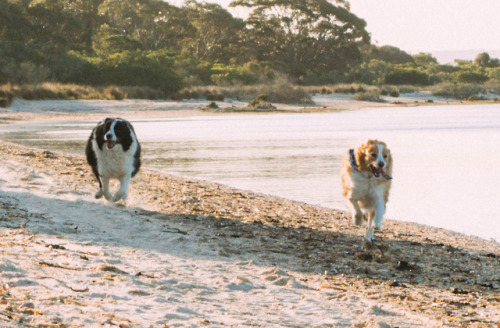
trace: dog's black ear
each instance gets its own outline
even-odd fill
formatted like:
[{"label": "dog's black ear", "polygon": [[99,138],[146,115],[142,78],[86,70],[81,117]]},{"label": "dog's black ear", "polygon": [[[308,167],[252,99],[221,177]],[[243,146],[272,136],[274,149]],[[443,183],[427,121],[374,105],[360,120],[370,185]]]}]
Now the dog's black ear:
[{"label": "dog's black ear", "polygon": [[106,118],[106,119],[98,124],[95,128],[95,136],[97,144],[100,150],[104,149],[103,148],[104,141],[104,137],[106,133],[106,126],[110,119],[108,118]]},{"label": "dog's black ear", "polygon": [[132,137],[133,129],[128,121],[124,120],[121,120],[116,122],[115,128],[115,132],[120,140],[120,142],[122,146],[124,151],[128,151],[129,150],[131,146],[133,141]]}]

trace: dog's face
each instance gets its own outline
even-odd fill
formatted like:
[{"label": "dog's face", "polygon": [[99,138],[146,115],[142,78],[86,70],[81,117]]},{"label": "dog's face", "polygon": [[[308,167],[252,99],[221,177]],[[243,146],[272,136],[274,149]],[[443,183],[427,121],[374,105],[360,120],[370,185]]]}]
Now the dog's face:
[{"label": "dog's face", "polygon": [[110,150],[114,148],[117,144],[121,144],[124,150],[127,150],[130,145],[132,138],[131,134],[133,131],[133,129],[129,122],[125,120],[112,118],[106,118],[104,121],[100,122],[96,129],[96,140],[100,149],[102,149],[104,144],[106,145],[106,148]]},{"label": "dog's face", "polygon": [[377,178],[392,174],[392,157],[390,151],[385,143],[377,140],[369,140],[363,144],[357,149],[356,154],[356,162],[359,164],[359,171],[370,172]]}]

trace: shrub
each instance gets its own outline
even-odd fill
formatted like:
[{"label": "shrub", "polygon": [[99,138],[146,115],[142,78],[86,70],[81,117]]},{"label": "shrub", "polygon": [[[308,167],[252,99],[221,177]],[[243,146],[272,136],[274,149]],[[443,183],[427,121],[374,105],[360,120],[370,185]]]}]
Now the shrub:
[{"label": "shrub", "polygon": [[14,83],[20,84],[35,83],[39,83],[44,82],[50,80],[52,73],[50,70],[42,65],[37,65],[31,62],[23,62],[19,64],[15,63],[10,63],[4,67],[0,69],[0,73],[6,76],[5,80]]},{"label": "shrub", "polygon": [[396,89],[394,89],[390,91],[389,94],[392,97],[398,97],[400,96],[400,92]]},{"label": "shrub", "polygon": [[217,109],[220,107],[213,101],[212,101],[205,107],[212,109]]},{"label": "shrub", "polygon": [[268,96],[263,95],[259,95],[248,103],[248,107],[255,109],[273,110],[277,108],[270,103],[266,101],[267,97]]},{"label": "shrub", "polygon": [[400,85],[404,84],[419,85],[430,85],[431,83],[429,75],[423,72],[413,69],[396,69],[386,75],[384,80],[386,84]]},{"label": "shrub", "polygon": [[81,79],[94,85],[138,86],[143,87],[148,87],[161,90],[165,93],[169,94],[180,90],[182,84],[182,80],[173,70],[173,62],[167,54],[163,52],[151,52],[125,51],[121,53],[116,53],[104,58],[87,58],[88,64],[83,66]]},{"label": "shrub", "polygon": [[4,108],[9,107],[15,98],[15,95],[9,83],[8,85],[0,86],[0,107]]},{"label": "shrub", "polygon": [[390,86],[383,86],[380,91],[381,95],[387,96],[388,95],[392,97],[399,97],[400,93],[398,89],[394,87]]},{"label": "shrub", "polygon": [[490,79],[500,80],[500,67],[499,67],[488,70],[488,74]]},{"label": "shrub", "polygon": [[124,91],[116,87],[108,87],[103,90],[104,97],[105,96],[107,99],[122,100],[126,98],[126,95]]},{"label": "shrub", "polygon": [[471,101],[485,100],[487,99],[483,96],[475,95],[473,95],[469,97],[466,99],[469,101]]},{"label": "shrub", "polygon": [[381,98],[379,93],[375,91],[365,91],[363,92],[359,92],[355,94],[352,98],[357,101],[361,101],[378,102],[386,102]]},{"label": "shrub", "polygon": [[483,74],[469,71],[465,71],[467,72],[458,72],[456,75],[456,79],[458,82],[467,83],[482,83],[486,82],[489,78],[488,76]]},{"label": "shrub", "polygon": [[205,97],[207,100],[212,101],[222,101],[226,98],[225,97],[223,94],[217,93],[211,94],[213,93],[208,93]]},{"label": "shrub", "polygon": [[215,64],[212,68],[212,72],[211,77],[215,84],[220,86],[238,84],[236,83],[248,84],[256,82],[255,76],[244,69],[240,66],[219,64]]},{"label": "shrub", "polygon": [[484,92],[484,88],[476,84],[470,84],[448,83],[444,83],[438,85],[433,88],[432,93],[435,96],[450,98],[461,100],[464,100]]},{"label": "shrub", "polygon": [[267,101],[277,103],[312,104],[311,94],[305,89],[307,88],[295,86],[282,80],[280,83],[267,84],[261,85],[235,86],[218,87],[212,86],[186,88],[180,91],[176,96],[177,99],[199,99],[208,95],[220,95],[221,99],[230,98],[249,101],[259,96],[265,95],[267,97]]},{"label": "shrub", "polygon": [[491,80],[487,82],[483,85],[483,86],[488,93],[496,95],[500,95],[500,80]]}]

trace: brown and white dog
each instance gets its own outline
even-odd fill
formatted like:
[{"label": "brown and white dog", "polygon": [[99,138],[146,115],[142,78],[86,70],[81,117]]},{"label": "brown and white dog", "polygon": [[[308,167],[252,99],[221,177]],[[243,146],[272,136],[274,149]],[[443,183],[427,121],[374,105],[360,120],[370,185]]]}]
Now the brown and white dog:
[{"label": "brown and white dog", "polygon": [[352,220],[355,225],[361,225],[365,219],[367,222],[367,227],[365,233],[365,239],[369,244],[373,244],[374,235],[373,226],[377,229],[380,229],[385,211],[391,185],[393,161],[390,151],[385,143],[377,140],[368,140],[356,149],[350,149],[345,156],[341,171],[341,176],[343,188],[343,194],[352,212]]}]

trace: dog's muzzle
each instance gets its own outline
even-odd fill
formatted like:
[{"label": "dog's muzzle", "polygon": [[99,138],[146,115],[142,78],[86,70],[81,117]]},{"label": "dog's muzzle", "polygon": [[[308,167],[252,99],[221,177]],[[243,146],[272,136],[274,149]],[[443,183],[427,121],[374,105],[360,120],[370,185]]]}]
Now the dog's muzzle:
[{"label": "dog's muzzle", "polygon": [[118,141],[113,139],[113,135],[108,133],[108,134],[105,135],[106,141],[106,145],[108,149],[112,149],[116,144],[117,142]]}]

